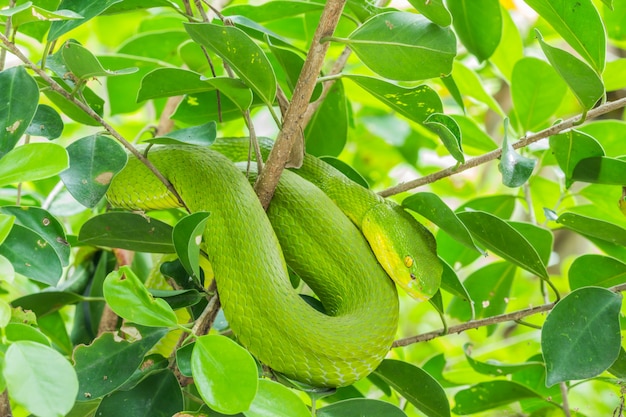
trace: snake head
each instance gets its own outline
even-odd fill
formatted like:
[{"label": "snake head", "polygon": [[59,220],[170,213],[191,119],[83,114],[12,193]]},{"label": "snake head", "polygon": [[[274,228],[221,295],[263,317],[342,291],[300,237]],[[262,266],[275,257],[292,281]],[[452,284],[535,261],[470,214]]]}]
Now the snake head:
[{"label": "snake head", "polygon": [[418,301],[427,300],[435,294],[440,286],[443,267],[436,253],[436,245],[435,240],[431,233],[410,214],[401,207],[390,202],[385,202],[376,205],[369,209],[363,218],[361,229],[363,234],[368,241],[378,261],[393,280],[412,297]]}]

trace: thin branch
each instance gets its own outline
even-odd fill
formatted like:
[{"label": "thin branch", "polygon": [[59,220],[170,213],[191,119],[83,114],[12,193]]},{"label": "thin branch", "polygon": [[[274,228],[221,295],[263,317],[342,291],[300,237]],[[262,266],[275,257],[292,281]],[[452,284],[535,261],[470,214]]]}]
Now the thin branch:
[{"label": "thin branch", "polygon": [[322,66],[329,44],[319,42],[323,37],[332,36],[341,15],[346,0],[327,0],[318,26],[314,35],[312,43],[292,96],[292,100],[287,111],[284,123],[264,168],[260,174],[255,185],[255,190],[264,208],[268,207],[281,174],[290,156],[294,143],[300,136],[303,129],[304,116]]},{"label": "thin branch", "polygon": [[[474,320],[454,326],[448,327],[447,332],[442,329],[414,336],[404,338],[395,340],[391,348],[402,347],[417,343],[431,340],[449,334],[457,334],[469,330],[476,329],[482,327],[509,321],[517,321],[529,316],[552,310],[558,302],[553,302],[505,314],[494,316],[479,320]],[[626,291],[626,284],[621,284],[607,289],[613,292],[619,292]]]},{"label": "thin branch", "polygon": [[[5,31],[4,33],[7,38],[11,36],[12,24],[12,17],[8,15],[5,26]],[[3,48],[0,48],[0,71],[4,70],[6,63],[6,54],[7,50]],[[15,7],[16,1],[14,0],[10,0],[9,4],[9,8]]]},{"label": "thin branch", "polygon": [[86,104],[79,100],[66,90],[43,70],[36,65],[29,59],[4,35],[0,33],[0,40],[9,50],[13,54],[17,57],[28,67],[40,76],[49,86],[54,91],[58,93],[81,109],[86,114],[97,122],[112,136],[147,167],[167,188],[177,199],[183,208],[187,208],[184,202],[172,185],[156,168],[152,163],[118,132],[90,107]]},{"label": "thin branch", "polygon": [[11,410],[9,397],[8,394],[8,390],[5,389],[0,396],[0,414],[1,416],[10,417],[13,415]]},{"label": "thin branch", "polygon": [[[380,192],[379,195],[386,197],[410,190],[439,180],[496,159],[500,157],[502,150],[498,149],[482,155],[457,166],[450,167],[426,176],[394,186]],[[575,116],[536,133],[527,136],[513,144],[513,148],[518,149],[576,126],[581,123],[581,116]],[[591,119],[618,109],[626,107],[626,97],[621,99],[606,103],[595,108],[587,112],[585,121]]]}]

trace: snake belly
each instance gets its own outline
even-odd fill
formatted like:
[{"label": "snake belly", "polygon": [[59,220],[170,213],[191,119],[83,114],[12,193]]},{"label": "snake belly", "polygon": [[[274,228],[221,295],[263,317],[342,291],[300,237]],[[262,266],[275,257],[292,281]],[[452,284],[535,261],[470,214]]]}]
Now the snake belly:
[{"label": "snake belly", "polygon": [[[172,184],[191,212],[208,211],[210,215],[203,236],[207,255],[213,270],[225,316],[240,343],[263,363],[290,378],[320,387],[335,387],[349,385],[373,371],[388,352],[396,331],[398,319],[398,299],[394,284],[377,261],[362,234],[323,191],[296,174],[285,171],[266,215],[245,175],[226,157],[210,149],[191,146],[166,146],[151,148],[148,158]],[[107,196],[112,204],[121,208],[146,210],[179,207],[177,200],[141,162],[131,156],[127,165],[113,180]],[[324,306],[325,314],[313,308],[291,287],[286,263],[312,288]]]}]

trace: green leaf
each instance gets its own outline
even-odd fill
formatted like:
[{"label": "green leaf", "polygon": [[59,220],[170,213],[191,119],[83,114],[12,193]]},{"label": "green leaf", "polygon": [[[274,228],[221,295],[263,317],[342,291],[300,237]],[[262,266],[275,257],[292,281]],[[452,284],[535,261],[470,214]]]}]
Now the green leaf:
[{"label": "green leaf", "polygon": [[212,409],[225,414],[235,414],[249,409],[256,394],[258,383],[257,367],[255,361],[245,349],[227,337],[215,335],[205,335],[196,339],[191,360],[192,372],[196,386],[202,398]]},{"label": "green leaf", "polygon": [[492,151],[498,148],[498,146],[493,139],[478,126],[477,123],[467,116],[459,115],[450,115],[455,121],[461,130],[463,141],[463,147],[466,154],[480,155],[486,152]]},{"label": "green leaf", "polygon": [[226,16],[238,15],[242,15],[250,18],[257,22],[265,22],[275,20],[279,20],[298,15],[308,13],[321,11],[324,5],[306,1],[284,0],[277,0],[257,5],[245,4],[232,4],[225,8],[222,13]]},{"label": "green leaf", "polygon": [[550,147],[560,167],[565,175],[567,189],[574,183],[572,178],[575,167],[581,160],[592,157],[605,155],[602,147],[595,138],[585,133],[575,130],[570,130],[566,132],[551,136],[549,140]]},{"label": "green leaf", "polygon": [[443,27],[449,26],[452,22],[452,16],[443,3],[443,0],[409,0],[409,3],[422,14],[434,23],[435,23]]},{"label": "green leaf", "polygon": [[560,301],[549,314],[542,328],[541,344],[547,372],[546,384],[548,387],[558,383],[575,379],[583,379],[596,376],[610,367],[617,358],[620,352],[621,340],[619,320],[622,297],[608,290],[596,287],[586,287],[575,290]]},{"label": "green leaf", "polygon": [[447,115],[439,113],[433,113],[424,122],[425,127],[438,135],[448,151],[455,159],[458,163],[464,163],[465,159],[462,148],[462,136],[461,131],[455,120],[451,117]]},{"label": "green leaf", "polygon": [[608,119],[603,120],[597,120],[578,127],[577,130],[590,135],[600,143],[602,149],[604,149],[604,154],[590,155],[591,156],[602,156],[619,157],[624,155],[623,138],[626,134],[626,122],[622,120]]},{"label": "green leaf", "polygon": [[19,341],[10,345],[4,357],[4,364],[3,375],[12,400],[21,405],[33,414],[42,417],[58,417],[66,415],[72,407],[78,390],[78,382],[74,370],[68,360],[52,348],[32,341]]},{"label": "green leaf", "polygon": [[487,105],[492,110],[502,117],[506,117],[504,112],[496,100],[485,90],[484,83],[475,72],[457,60],[454,60],[452,75],[457,86],[462,95],[471,97]]},{"label": "green leaf", "polygon": [[505,119],[504,128],[504,134],[502,148],[502,153],[498,167],[502,175],[502,182],[505,186],[513,188],[519,187],[526,183],[532,174],[533,171],[536,164],[536,160],[525,157],[517,153],[508,139],[508,119]]},{"label": "green leaf", "polygon": [[137,72],[138,68],[134,67],[113,71],[105,69],[95,55],[78,43],[72,42],[67,42],[61,47],[63,59],[67,67],[76,78],[86,80],[94,77],[122,75]]},{"label": "green leaf", "polygon": [[17,147],[0,159],[0,186],[22,182],[39,180],[57,175],[69,166],[69,159],[67,153],[63,147],[54,143],[31,143]]},{"label": "green leaf", "polygon": [[43,345],[50,346],[50,342],[46,336],[39,330],[27,324],[19,323],[9,323],[4,330],[7,340],[11,342],[22,341],[30,341],[38,343]]},{"label": "green leaf", "polygon": [[27,295],[17,298],[11,302],[14,307],[21,307],[25,310],[30,310],[34,312],[38,318],[55,312],[66,305],[75,304],[83,300],[82,296],[71,292],[53,291],[46,291]]},{"label": "green leaf", "polygon": [[395,111],[412,121],[422,124],[430,116],[434,114],[443,112],[443,106],[441,100],[435,91],[427,85],[422,85],[410,88],[404,87],[382,80],[376,78],[356,75],[345,76]]},{"label": "green leaf", "polygon": [[79,202],[87,207],[95,207],[106,193],[113,178],[127,163],[127,154],[115,140],[106,136],[98,135],[93,135],[79,139],[67,147],[70,160],[70,168],[61,173],[61,178],[71,195]]},{"label": "green leaf", "polygon": [[442,262],[443,268],[441,286],[442,289],[455,296],[461,301],[467,303],[470,313],[471,320],[475,318],[475,313],[471,298],[467,290],[460,281],[456,273],[449,264],[441,259],[439,260]]},{"label": "green leaf", "polygon": [[177,413],[184,409],[183,395],[179,384],[173,373],[169,370],[165,370],[148,376],[137,385],[128,391],[117,391],[103,399],[94,415],[99,416],[129,416],[171,417]]},{"label": "green leaf", "polygon": [[524,58],[524,43],[517,24],[512,18],[510,13],[504,12],[502,15],[502,34],[500,43],[491,57],[489,61],[496,67],[506,80],[511,81],[513,69],[516,63]]},{"label": "green leaf", "polygon": [[456,215],[443,201],[440,197],[433,193],[425,192],[416,193],[406,198],[402,201],[402,205],[418,213],[434,223],[442,230],[449,234],[453,238],[467,247],[475,250],[484,255],[484,251],[476,246],[469,232],[465,226]]},{"label": "green leaf", "polygon": [[0,300],[0,328],[5,328],[11,319],[11,306],[6,302],[2,300]]},{"label": "green leaf", "polygon": [[46,210],[36,207],[6,206],[0,207],[0,212],[9,215],[14,216],[18,223],[32,230],[37,233],[46,240],[46,242],[52,246],[58,255],[63,266],[67,266],[69,261],[70,253],[70,246],[66,239],[66,235],[62,224],[50,213]]},{"label": "green leaf", "polygon": [[[516,267],[506,262],[494,262],[483,267],[473,272],[464,280],[463,284],[469,294],[475,310],[475,318],[483,318],[495,316],[501,314],[506,310],[512,286],[516,273]],[[464,320],[470,320],[471,318],[464,304],[465,299],[456,297],[450,304],[448,312],[451,316]]]},{"label": "green leaf", "polygon": [[62,0],[58,7],[58,10],[68,10],[74,12],[82,17],[82,19],[67,20],[61,21],[56,21],[52,23],[48,36],[48,41],[51,42],[55,40],[61,36],[91,19],[101,14],[114,4],[121,2],[123,0],[102,0],[95,2],[84,2],[80,0]]},{"label": "green leaf", "polygon": [[11,215],[0,214],[0,246],[9,234],[13,225],[15,221],[15,217]]},{"label": "green leaf", "polygon": [[611,373],[619,378],[623,379],[626,375],[626,350],[621,346],[618,357],[615,361],[607,371]]},{"label": "green leaf", "polygon": [[63,270],[61,261],[56,251],[45,239],[35,232],[30,229],[16,223],[2,245],[0,245],[0,254],[10,261],[16,272],[36,281],[44,283],[53,286],[57,284],[62,275]]},{"label": "green leaf", "polygon": [[469,52],[477,57],[480,62],[489,59],[499,45],[502,33],[502,17],[500,7],[500,2],[497,0],[447,0],[446,3],[453,18],[453,24],[456,32],[462,44],[466,47]]},{"label": "green leaf", "polygon": [[200,238],[205,228],[210,213],[206,212],[196,212],[181,219],[174,227],[172,237],[175,249],[178,256],[187,273],[194,277],[200,277],[199,257],[200,255]]},{"label": "green leaf", "polygon": [[575,259],[568,272],[569,283],[572,290],[588,286],[597,286],[607,288],[624,283],[626,282],[626,264],[614,258],[595,254],[585,254]]},{"label": "green leaf", "polygon": [[169,305],[163,300],[152,297],[144,285],[131,269],[127,266],[123,266],[119,270],[111,272],[106,278],[103,284],[103,293],[106,300],[109,305],[114,312],[121,317],[131,322],[146,326],[155,327],[177,327],[177,319],[176,315]]},{"label": "green leaf", "polygon": [[58,138],[62,133],[64,126],[63,122],[59,114],[51,107],[41,103],[37,108],[37,110],[25,133],[32,136],[41,136],[51,140]]},{"label": "green leaf", "polygon": [[413,405],[429,417],[450,417],[450,407],[445,392],[439,383],[431,376],[426,372],[415,366],[407,362],[390,359],[385,359],[374,372],[397,391]]},{"label": "green leaf", "polygon": [[535,249],[539,255],[544,265],[548,265],[551,253],[552,253],[552,246],[554,238],[552,231],[540,226],[531,223],[510,221],[507,223],[521,234]]},{"label": "green leaf", "polygon": [[12,150],[30,124],[36,112],[39,99],[39,90],[37,84],[34,80],[26,71],[23,67],[14,67],[0,72],[0,88],[3,98],[0,104],[0,157],[2,157]]},{"label": "green leaf", "polygon": [[156,253],[174,253],[175,249],[172,240],[172,232],[173,228],[169,225],[158,220],[140,214],[127,212],[109,212],[91,218],[81,227],[78,238],[80,243],[89,245],[119,248],[143,252]]},{"label": "green leaf", "polygon": [[59,311],[58,311],[36,319],[40,330],[45,334],[55,348],[66,356],[70,356],[73,352],[74,346],[71,341],[68,334],[64,318]]},{"label": "green leaf", "polygon": [[[100,123],[87,114],[75,104],[59,93],[50,89],[43,89],[43,93],[54,105],[58,107],[61,112],[73,120],[82,124],[90,126],[100,126]],[[104,100],[87,87],[83,87],[81,91],[87,105],[98,115],[103,116],[104,110]],[[70,87],[58,78],[53,78],[58,82],[69,92]]]},{"label": "green leaf", "polygon": [[470,365],[476,372],[487,375],[496,376],[503,376],[512,374],[520,371],[538,366],[543,366],[543,362],[531,361],[518,364],[506,364],[496,360],[479,361],[471,357],[471,344],[465,344],[464,349],[465,357]]},{"label": "green leaf", "polygon": [[339,159],[334,157],[327,156],[325,157],[320,157],[321,160],[330,165],[339,171],[345,176],[354,182],[360,185],[364,188],[369,188],[369,185],[363,176],[357,171],[352,167],[345,162]]},{"label": "green leaf", "polygon": [[605,87],[607,91],[613,91],[622,89],[626,87],[626,79],[622,76],[626,71],[626,58],[619,58],[612,61],[606,63],[606,67],[602,75],[603,80]]},{"label": "green leaf", "polygon": [[626,229],[623,228],[613,223],[569,212],[561,214],[557,219],[556,222],[567,228],[585,236],[599,239],[619,245],[626,246]]},{"label": "green leaf", "polygon": [[511,95],[517,118],[524,132],[532,131],[543,126],[558,109],[567,91],[567,85],[550,65],[540,59],[529,57],[518,60],[513,69],[511,84]]},{"label": "green leaf", "polygon": [[168,133],[167,135],[144,141],[146,142],[156,144],[183,144],[203,146],[209,146],[215,141],[217,133],[216,122],[212,121],[205,124],[177,130]]},{"label": "green leaf", "polygon": [[204,294],[195,289],[173,290],[161,290],[149,289],[150,294],[158,298],[165,300],[174,310],[195,305],[204,299],[206,299]]},{"label": "green leaf", "polygon": [[178,68],[157,68],[147,73],[142,79],[140,88],[138,92],[137,101],[139,102],[151,99],[181,95],[215,90],[213,86],[202,79],[202,75],[196,72]]},{"label": "green leaf", "polygon": [[568,0],[524,0],[530,6],[556,30],[569,44],[575,50],[591,65],[598,74],[602,73],[605,64],[606,44],[605,30],[599,14],[591,0],[581,0],[574,3]]},{"label": "green leaf", "polygon": [[566,51],[551,46],[544,42],[540,32],[536,30],[537,35],[541,48],[548,59],[550,63],[568,85],[585,111],[591,109],[603,95],[605,91],[602,80],[596,72],[585,63]]},{"label": "green leaf", "polygon": [[574,168],[572,175],[572,181],[577,181],[600,184],[618,185],[622,185],[626,184],[626,160],[619,159],[602,156],[593,156],[595,157],[586,158],[579,161]]},{"label": "green leaf", "polygon": [[[448,28],[443,28],[430,22],[423,16],[406,12],[387,12],[376,15],[360,26],[343,42],[347,43],[365,65],[378,74],[386,78],[405,81],[420,80],[438,77],[449,74],[452,70],[452,63],[456,53],[456,40],[452,31]],[[426,61],[429,65],[421,65]]]},{"label": "green leaf", "polygon": [[548,274],[545,266],[537,251],[526,238],[505,221],[489,213],[480,211],[474,211],[470,212],[461,212],[456,214],[470,231],[475,238],[488,249],[507,260],[535,274],[544,279],[548,279]]},{"label": "green leaf", "polygon": [[[15,8],[20,10],[14,13],[10,14],[12,17],[12,24],[17,28],[21,28],[24,24],[48,21],[60,21],[77,19],[81,19],[82,16],[69,10],[62,10],[50,11],[32,4],[32,2],[28,2]],[[2,10],[0,15],[9,15],[6,10]]]},{"label": "green leaf", "polygon": [[462,415],[474,414],[483,411],[488,410],[528,398],[541,398],[538,394],[522,385],[515,382],[502,380],[482,382],[460,391],[455,395],[454,399],[456,404],[452,411],[457,414]]},{"label": "green leaf", "polygon": [[352,398],[331,404],[317,410],[317,417],[406,417],[406,413],[393,404],[384,401],[367,398]]},{"label": "green leaf", "polygon": [[211,50],[221,57],[242,80],[251,89],[259,96],[266,105],[272,106],[276,93],[276,80],[274,72],[262,49],[240,29],[230,26],[222,26],[205,23],[199,24],[187,23],[185,28],[193,40]]},{"label": "green leaf", "polygon": [[348,135],[349,117],[349,105],[346,99],[343,83],[339,81],[333,85],[326,98],[312,117],[304,132],[306,144],[306,152],[316,156],[338,156],[342,151],[346,143]]},{"label": "green leaf", "polygon": [[258,381],[258,391],[248,410],[244,412],[246,417],[310,417],[311,413],[302,400],[298,395],[283,385],[273,381],[262,379]]},{"label": "green leaf", "polygon": [[75,350],[73,355],[79,386],[77,401],[87,401],[104,396],[115,391],[129,379],[142,363],[144,357],[167,332],[166,328],[150,329],[141,328],[139,337],[131,341],[125,340],[112,333],[104,333],[96,338],[89,346],[79,345]]}]

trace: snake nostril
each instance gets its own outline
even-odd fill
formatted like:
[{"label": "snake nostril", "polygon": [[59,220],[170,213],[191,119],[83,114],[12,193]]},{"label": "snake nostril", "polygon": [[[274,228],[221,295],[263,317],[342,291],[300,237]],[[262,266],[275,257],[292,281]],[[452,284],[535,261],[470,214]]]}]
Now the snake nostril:
[{"label": "snake nostril", "polygon": [[410,277],[412,280],[416,280],[417,276],[416,278],[415,274],[411,273],[410,276]]}]

